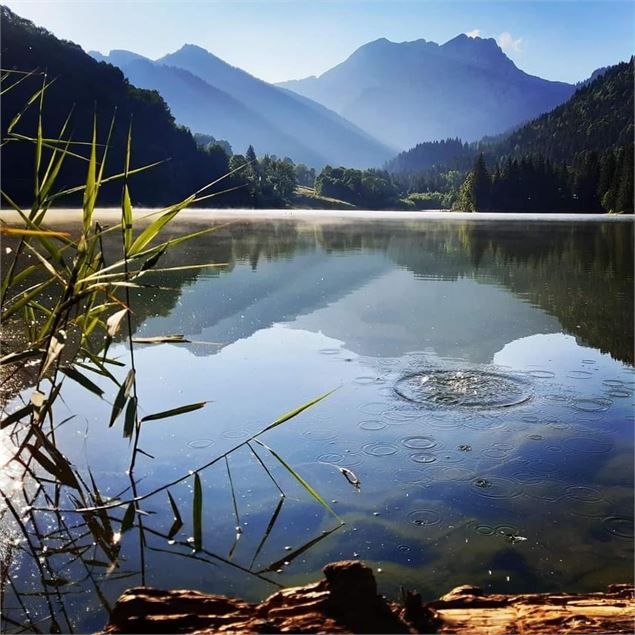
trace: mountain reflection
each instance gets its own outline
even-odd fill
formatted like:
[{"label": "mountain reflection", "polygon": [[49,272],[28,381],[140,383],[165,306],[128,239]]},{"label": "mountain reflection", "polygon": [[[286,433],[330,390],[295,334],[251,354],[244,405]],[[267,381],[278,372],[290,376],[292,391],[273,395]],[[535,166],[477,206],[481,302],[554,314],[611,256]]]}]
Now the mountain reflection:
[{"label": "mountain reflection", "polygon": [[[456,222],[387,220],[320,224],[292,221],[234,223],[167,255],[164,266],[207,262],[226,263],[226,267],[148,276],[146,281],[172,290],[143,289],[139,294],[135,322],[142,335],[177,332],[199,339],[229,343],[281,321],[293,327],[321,330],[327,335],[346,342],[348,348],[364,355],[393,355],[428,347],[445,356],[459,356],[477,362],[487,361],[509,341],[536,333],[561,331],[575,336],[580,343],[600,350],[623,362],[633,363],[633,224],[627,223]],[[210,349],[193,347],[194,352],[209,354]],[[179,224],[178,231],[192,229]]]}]

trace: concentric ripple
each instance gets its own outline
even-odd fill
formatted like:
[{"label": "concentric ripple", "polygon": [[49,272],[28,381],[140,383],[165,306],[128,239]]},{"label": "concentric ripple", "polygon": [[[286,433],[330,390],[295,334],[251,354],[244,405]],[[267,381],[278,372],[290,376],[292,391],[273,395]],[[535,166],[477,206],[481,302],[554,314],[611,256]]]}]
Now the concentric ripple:
[{"label": "concentric ripple", "polygon": [[436,525],[441,522],[441,515],[436,511],[432,509],[419,509],[413,511],[408,514],[408,518],[411,523],[420,527],[427,527]]},{"label": "concentric ripple", "polygon": [[610,533],[615,536],[629,540],[633,540],[634,536],[634,523],[633,518],[625,516],[610,516],[605,518],[603,522],[605,529]]},{"label": "concentric ripple", "polygon": [[584,412],[603,412],[609,409],[613,402],[609,399],[599,397],[597,398],[581,398],[573,400],[572,407],[577,410]]},{"label": "concentric ripple", "polygon": [[366,454],[379,457],[384,456],[388,456],[394,454],[398,451],[397,447],[389,443],[376,442],[378,443],[372,443],[366,444],[362,447],[362,451]]},{"label": "concentric ripple", "polygon": [[213,445],[214,441],[210,439],[204,439],[198,439],[192,440],[187,442],[187,444],[190,448],[197,449],[204,449],[212,445]]},{"label": "concentric ripple", "polygon": [[489,498],[500,499],[507,499],[514,498],[522,494],[522,484],[514,479],[497,476],[498,477],[479,478],[474,481],[475,490],[481,495]]},{"label": "concentric ripple", "polygon": [[410,436],[412,437],[407,437],[401,440],[402,445],[410,449],[422,450],[434,448],[437,444],[436,440],[430,437],[422,436]]},{"label": "concentric ripple", "polygon": [[433,406],[460,407],[480,409],[508,407],[523,403],[530,399],[532,395],[530,388],[523,380],[509,375],[468,369],[466,370],[435,370],[419,372],[406,376],[399,380],[395,386],[396,393],[403,398],[416,403]]},{"label": "concentric ripple", "polygon": [[592,377],[592,373],[588,371],[580,370],[571,370],[565,375],[569,378],[574,379],[587,379]]},{"label": "concentric ripple", "polygon": [[424,464],[431,463],[435,462],[437,460],[437,456],[431,453],[425,453],[421,452],[423,453],[418,453],[410,455],[410,460],[416,463]]},{"label": "concentric ripple", "polygon": [[362,430],[371,431],[376,431],[381,430],[387,427],[386,423],[382,421],[369,419],[362,421],[358,424]]}]

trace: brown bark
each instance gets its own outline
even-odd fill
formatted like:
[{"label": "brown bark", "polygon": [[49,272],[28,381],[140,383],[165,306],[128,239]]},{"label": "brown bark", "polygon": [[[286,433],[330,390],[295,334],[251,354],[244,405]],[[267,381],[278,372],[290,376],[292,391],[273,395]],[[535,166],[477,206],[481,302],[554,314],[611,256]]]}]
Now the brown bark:
[{"label": "brown bark", "polygon": [[417,593],[405,592],[403,606],[389,602],[377,593],[376,583],[371,570],[355,560],[327,565],[324,569],[325,578],[313,584],[279,591],[259,604],[250,604],[236,599],[186,590],[164,591],[143,587],[127,590],[118,600],[105,633],[432,633],[455,633],[475,635],[502,635],[506,633],[564,634],[569,633],[633,633],[635,606],[633,585],[613,585],[605,592],[586,594],[544,594],[508,595],[486,594],[476,587],[467,586],[459,587],[435,601],[423,605]]}]

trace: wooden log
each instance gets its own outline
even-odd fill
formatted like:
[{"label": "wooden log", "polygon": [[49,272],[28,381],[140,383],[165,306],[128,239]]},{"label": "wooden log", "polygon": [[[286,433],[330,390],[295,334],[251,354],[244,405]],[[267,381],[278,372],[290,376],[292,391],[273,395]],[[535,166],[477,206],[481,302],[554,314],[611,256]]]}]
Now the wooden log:
[{"label": "wooden log", "polygon": [[345,561],[325,566],[323,580],[309,585],[281,590],[257,605],[235,599],[188,590],[165,591],[144,587],[137,587],[124,592],[117,602],[104,633],[320,633],[451,633],[475,635],[502,635],[506,633],[540,634],[591,633],[634,633],[635,615],[634,589],[632,585],[612,585],[607,592],[584,594],[536,594],[514,595],[486,594],[477,587],[461,586],[431,603],[422,603],[419,594],[404,592],[403,605],[390,602],[378,593],[372,570],[357,561]]},{"label": "wooden log", "polygon": [[611,585],[607,592],[583,594],[535,594],[513,595],[485,594],[478,588],[466,586],[456,588],[438,600],[428,603],[428,608],[436,611],[441,623],[438,633],[478,633],[484,635],[502,635],[506,633],[538,633],[542,634],[587,633],[634,633],[635,611],[634,590],[632,585]]}]

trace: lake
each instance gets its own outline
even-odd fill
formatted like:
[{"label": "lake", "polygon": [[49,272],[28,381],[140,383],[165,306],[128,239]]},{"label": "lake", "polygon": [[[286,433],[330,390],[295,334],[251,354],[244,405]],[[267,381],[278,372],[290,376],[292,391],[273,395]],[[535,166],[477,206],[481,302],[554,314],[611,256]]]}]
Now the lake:
[{"label": "lake", "polygon": [[[34,623],[54,612],[63,632],[68,621],[79,633],[99,629],[107,619],[106,607],[125,589],[143,582],[155,587],[192,588],[257,600],[284,586],[315,580],[329,561],[358,558],[374,568],[381,593],[397,598],[400,586],[417,589],[429,600],[460,584],[474,584],[494,592],[590,591],[633,580],[633,467],[635,370],[633,366],[633,220],[623,218],[506,216],[504,220],[443,214],[293,215],[283,212],[274,217],[238,215],[231,223],[166,255],[165,266],[214,263],[225,266],[147,276],[152,287],[135,292],[132,303],[135,337],[183,334],[188,343],[136,345],[139,404],[143,415],[203,400],[213,402],[198,411],[143,424],[135,487],[139,496],[186,476],[168,490],[184,524],[174,532],[174,510],[164,489],[141,501],[144,542],[136,525],[121,536],[115,556],[102,547],[77,513],[62,511],[71,529],[62,536],[53,513],[29,509],[45,551],[57,578],[46,578],[28,546],[17,539],[4,506],[3,562],[12,579],[3,599],[5,616],[19,622],[26,606]],[[121,421],[108,428],[113,389],[102,399],[69,383],[56,410],[58,448],[108,497],[130,498],[129,442],[121,436]],[[333,389],[330,396],[261,436],[200,473],[203,532],[198,550],[192,549],[194,479],[187,474],[245,441],[284,414]],[[25,484],[14,482],[9,464],[0,483],[18,509]],[[193,212],[170,232],[191,231],[210,220]],[[107,517],[116,529],[126,507],[107,510]],[[122,341],[112,351],[125,363],[129,357]],[[1,451],[9,459],[15,438],[7,436]],[[323,506],[294,476],[294,471],[313,487]]]}]

